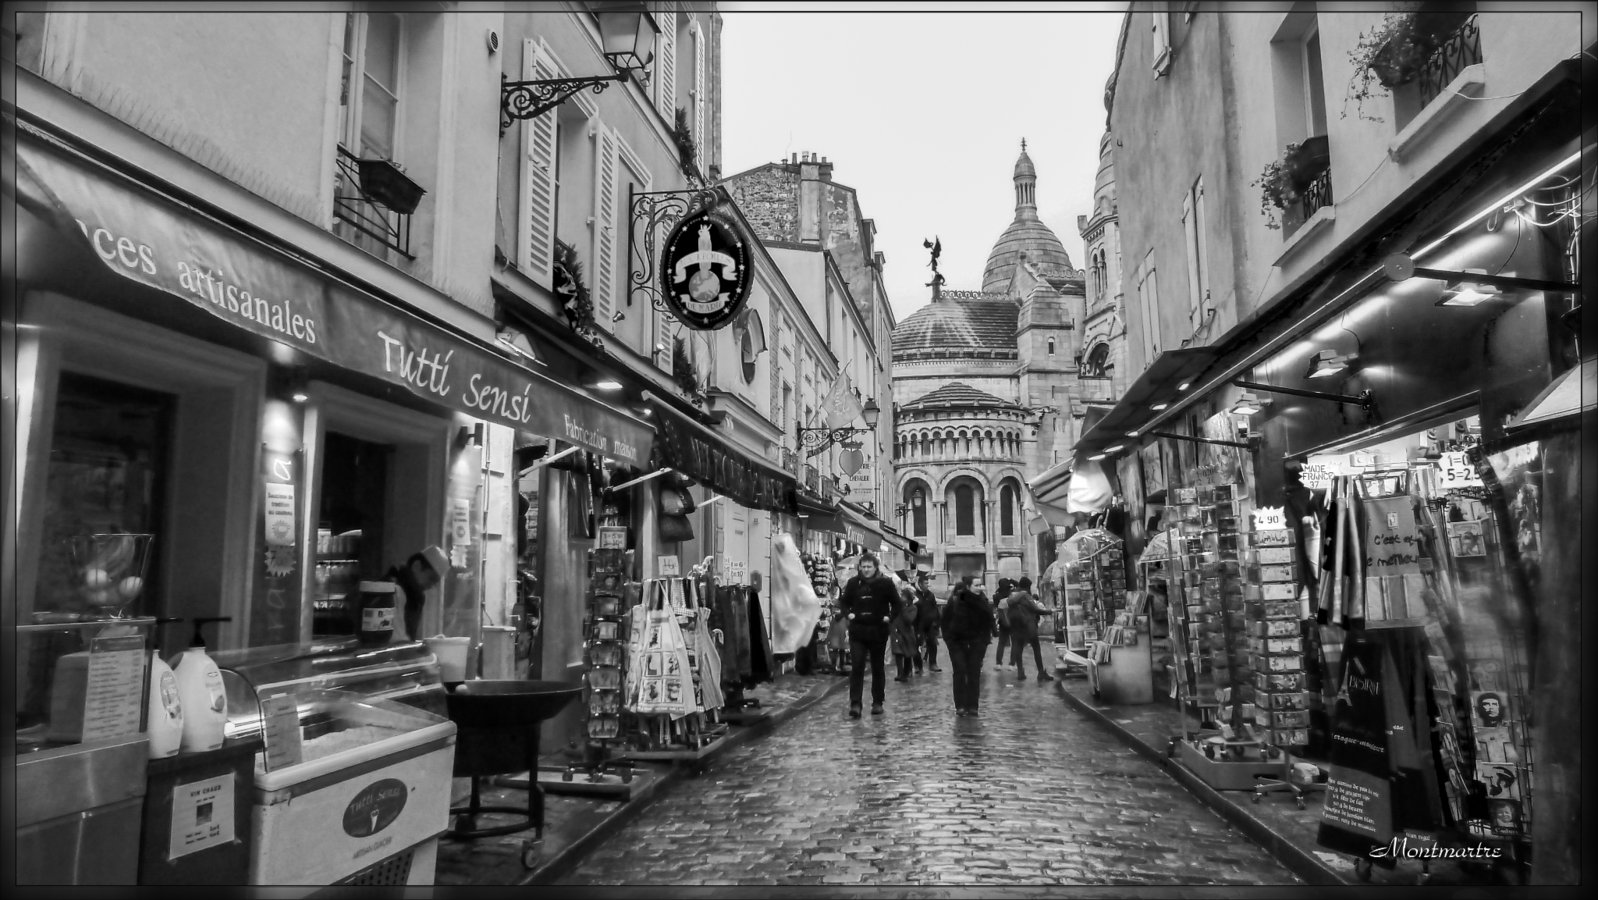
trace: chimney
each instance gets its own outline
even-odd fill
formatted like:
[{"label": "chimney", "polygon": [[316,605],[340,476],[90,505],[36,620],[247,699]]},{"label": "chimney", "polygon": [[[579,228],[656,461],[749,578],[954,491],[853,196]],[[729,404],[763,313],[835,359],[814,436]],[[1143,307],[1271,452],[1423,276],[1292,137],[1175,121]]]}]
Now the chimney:
[{"label": "chimney", "polygon": [[831,182],[832,178],[832,165],[825,156],[819,157],[820,163],[820,180],[827,182]]}]

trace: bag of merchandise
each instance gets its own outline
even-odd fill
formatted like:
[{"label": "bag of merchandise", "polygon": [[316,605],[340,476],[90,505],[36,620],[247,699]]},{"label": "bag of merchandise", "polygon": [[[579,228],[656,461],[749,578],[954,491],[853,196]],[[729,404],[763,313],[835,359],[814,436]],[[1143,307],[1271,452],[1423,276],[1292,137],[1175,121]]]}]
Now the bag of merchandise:
[{"label": "bag of merchandise", "polygon": [[638,692],[630,711],[640,714],[666,714],[675,719],[694,711],[694,688],[685,639],[663,582],[654,582],[643,619],[643,631],[633,663],[637,676]]}]

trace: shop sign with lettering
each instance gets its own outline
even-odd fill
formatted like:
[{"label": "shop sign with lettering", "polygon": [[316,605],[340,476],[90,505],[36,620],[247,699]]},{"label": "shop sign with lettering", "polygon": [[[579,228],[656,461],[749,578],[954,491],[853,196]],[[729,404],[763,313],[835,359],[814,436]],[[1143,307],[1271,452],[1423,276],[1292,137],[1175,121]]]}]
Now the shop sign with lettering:
[{"label": "shop sign with lettering", "polygon": [[685,216],[667,236],[661,269],[661,291],[673,315],[686,326],[698,330],[714,330],[728,325],[739,312],[748,296],[753,277],[748,246],[736,225],[726,214],[714,208]]}]

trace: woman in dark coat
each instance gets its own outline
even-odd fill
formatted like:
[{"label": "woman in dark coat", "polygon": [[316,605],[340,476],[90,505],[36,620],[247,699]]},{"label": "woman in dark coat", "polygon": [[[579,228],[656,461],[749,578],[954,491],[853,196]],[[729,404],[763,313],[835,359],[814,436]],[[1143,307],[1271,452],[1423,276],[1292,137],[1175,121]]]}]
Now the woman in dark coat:
[{"label": "woman in dark coat", "polygon": [[868,553],[862,555],[857,564],[857,574],[848,581],[839,599],[839,606],[848,623],[851,661],[849,715],[853,718],[861,717],[864,671],[869,657],[872,674],[872,714],[882,714],[885,697],[884,660],[891,622],[899,613],[901,602],[891,579],[881,573],[876,557]]},{"label": "woman in dark coat", "polygon": [[983,596],[970,588],[975,576],[964,576],[952,593],[944,609],[942,624],[945,641],[953,673],[953,698],[958,716],[978,716],[981,669],[987,646],[997,629],[992,604]]},{"label": "woman in dark coat", "polygon": [[1024,650],[1030,645],[1039,672],[1038,677],[1040,681],[1053,681],[1043,661],[1038,634],[1038,624],[1042,615],[1050,612],[1031,595],[1032,581],[1027,577],[1022,577],[1016,588],[1007,599],[1007,615],[1010,625],[1012,648],[1012,662],[1018,671],[1017,680],[1027,680],[1024,667]]}]

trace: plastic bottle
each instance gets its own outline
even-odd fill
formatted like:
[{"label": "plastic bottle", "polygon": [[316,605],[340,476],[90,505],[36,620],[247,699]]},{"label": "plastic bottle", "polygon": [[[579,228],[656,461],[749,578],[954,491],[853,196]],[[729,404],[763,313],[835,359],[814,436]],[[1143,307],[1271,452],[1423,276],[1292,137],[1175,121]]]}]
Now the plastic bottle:
[{"label": "plastic bottle", "polygon": [[183,752],[214,751],[223,745],[227,712],[226,693],[218,667],[206,653],[201,632],[204,623],[230,620],[230,616],[208,618],[195,618],[196,627],[190,647],[177,657],[172,665],[183,715],[181,746]]},{"label": "plastic bottle", "polygon": [[393,639],[397,614],[397,584],[385,581],[361,581],[359,585],[360,597],[359,623],[357,635],[360,644],[364,646],[379,646],[388,644]]},{"label": "plastic bottle", "polygon": [[[148,753],[150,760],[173,756],[179,752],[183,731],[184,718],[175,675],[172,669],[160,656],[158,648],[152,651],[148,703]],[[156,618],[156,626],[183,621],[179,618]]]}]

